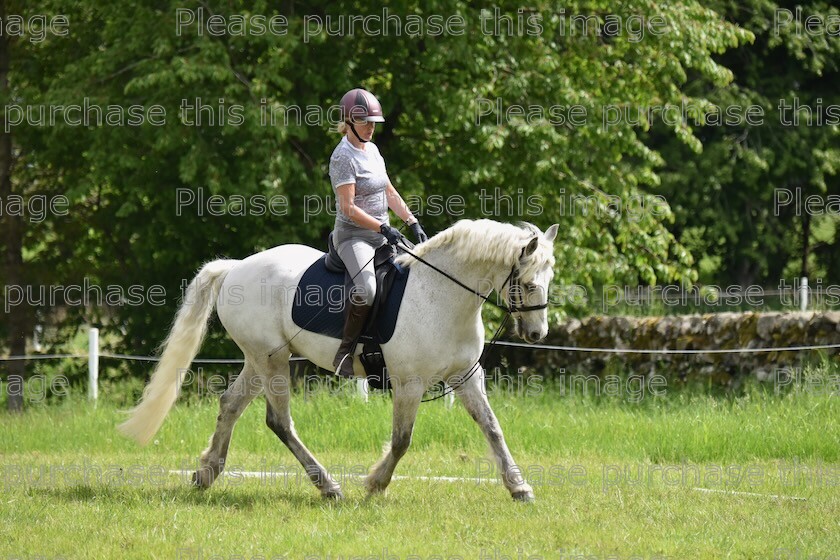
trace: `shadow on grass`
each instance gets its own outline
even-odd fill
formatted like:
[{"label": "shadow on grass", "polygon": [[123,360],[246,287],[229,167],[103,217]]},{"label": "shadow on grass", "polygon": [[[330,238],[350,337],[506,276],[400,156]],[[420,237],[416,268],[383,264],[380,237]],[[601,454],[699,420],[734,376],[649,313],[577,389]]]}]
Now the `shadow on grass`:
[{"label": "shadow on grass", "polygon": [[80,485],[53,487],[29,487],[26,492],[29,496],[54,500],[65,503],[82,503],[87,502],[101,504],[113,503],[122,507],[145,507],[152,505],[174,504],[222,509],[232,508],[246,510],[252,510],[256,508],[275,506],[280,502],[293,508],[312,509],[327,507],[350,508],[362,507],[370,501],[361,496],[355,496],[339,501],[322,498],[315,489],[279,488],[264,487],[262,488],[232,487],[203,490],[187,485],[180,486],[170,485],[158,487],[93,485],[78,484]]}]

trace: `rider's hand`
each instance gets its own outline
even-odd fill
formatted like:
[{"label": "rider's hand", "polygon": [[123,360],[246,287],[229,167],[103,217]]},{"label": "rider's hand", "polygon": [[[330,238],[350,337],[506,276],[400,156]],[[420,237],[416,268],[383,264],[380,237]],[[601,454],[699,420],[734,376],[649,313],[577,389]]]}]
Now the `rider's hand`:
[{"label": "rider's hand", "polygon": [[414,236],[418,243],[422,243],[428,240],[428,236],[422,228],[418,220],[409,226]]},{"label": "rider's hand", "polygon": [[400,242],[402,238],[402,234],[395,228],[384,223],[380,227],[380,232],[387,240],[389,244],[394,245]]}]

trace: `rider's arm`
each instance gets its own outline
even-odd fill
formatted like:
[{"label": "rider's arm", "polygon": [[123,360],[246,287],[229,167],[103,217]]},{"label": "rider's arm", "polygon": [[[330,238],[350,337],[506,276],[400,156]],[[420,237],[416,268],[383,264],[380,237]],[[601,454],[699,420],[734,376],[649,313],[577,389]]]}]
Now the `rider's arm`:
[{"label": "rider's arm", "polygon": [[380,232],[381,222],[371,216],[361,208],[355,205],[355,183],[350,183],[339,186],[336,189],[339,207],[341,212],[359,226],[376,232]]},{"label": "rider's arm", "polygon": [[386,189],[386,195],[389,208],[394,212],[409,226],[417,221],[399,193],[389,181],[388,187]]}]

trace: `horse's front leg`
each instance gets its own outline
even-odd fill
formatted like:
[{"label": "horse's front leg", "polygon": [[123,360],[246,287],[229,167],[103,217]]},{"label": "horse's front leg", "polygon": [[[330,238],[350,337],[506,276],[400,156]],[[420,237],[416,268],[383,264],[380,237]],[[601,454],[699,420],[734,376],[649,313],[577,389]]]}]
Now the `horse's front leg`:
[{"label": "horse's front leg", "polygon": [[365,484],[369,494],[373,494],[383,492],[389,484],[396,466],[410,445],[418,408],[424,392],[425,386],[419,378],[413,378],[406,381],[397,381],[392,378],[393,400],[393,410],[392,433],[390,444],[386,446],[383,456],[371,469],[366,479]]},{"label": "horse's front leg", "polygon": [[492,450],[504,484],[515,500],[530,502],[534,500],[534,495],[531,487],[524,479],[519,468],[514,461],[507,447],[500,425],[491,408],[484,390],[484,371],[480,365],[475,365],[480,369],[462,383],[457,379],[450,380],[450,385],[455,386],[455,391],[471,416],[480,426]]}]

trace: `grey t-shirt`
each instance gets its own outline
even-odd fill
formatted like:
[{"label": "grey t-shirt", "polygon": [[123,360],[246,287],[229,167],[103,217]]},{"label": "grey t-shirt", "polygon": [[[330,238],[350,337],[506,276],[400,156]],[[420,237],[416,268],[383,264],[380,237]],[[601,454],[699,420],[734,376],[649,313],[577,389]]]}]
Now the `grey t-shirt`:
[{"label": "grey t-shirt", "polygon": [[371,142],[366,143],[365,150],[358,149],[344,136],[331,155],[329,171],[332,186],[335,193],[336,227],[358,227],[352,220],[341,212],[338,201],[337,187],[355,182],[355,205],[381,222],[388,223],[388,207],[386,195],[386,189],[390,182],[383,159],[376,145]]}]

